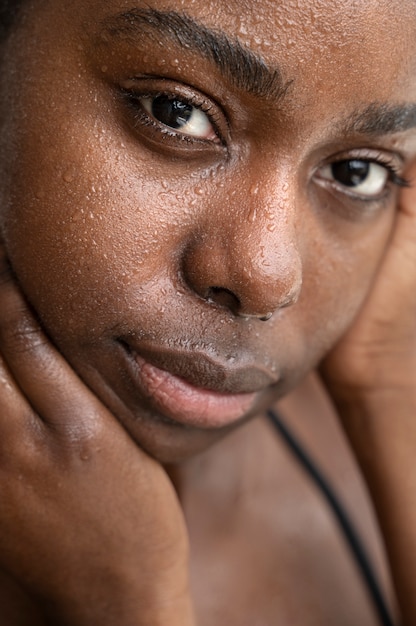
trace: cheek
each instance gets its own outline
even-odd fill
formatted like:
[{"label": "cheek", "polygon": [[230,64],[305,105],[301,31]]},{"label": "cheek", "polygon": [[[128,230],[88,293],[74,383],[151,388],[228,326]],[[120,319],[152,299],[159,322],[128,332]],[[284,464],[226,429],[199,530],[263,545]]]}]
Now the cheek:
[{"label": "cheek", "polygon": [[327,217],[325,221],[321,220],[315,231],[311,224],[307,236],[309,244],[305,255],[303,288],[297,311],[293,311],[298,317],[297,325],[303,328],[304,337],[315,356],[315,362],[332,347],[352,324],[375,280],[394,227],[395,215],[395,207],[390,207],[380,213],[366,223],[354,224],[338,218]]},{"label": "cheek", "polygon": [[[169,208],[172,204],[167,192],[150,176],[139,175],[140,164],[133,169],[111,155],[116,154],[113,146],[100,144],[82,153],[68,142],[65,148],[61,142],[59,153],[54,146],[43,145],[41,152],[43,156],[41,167],[35,167],[40,148],[28,138],[19,146],[19,153],[26,156],[16,162],[15,169],[9,175],[12,182],[9,197],[1,216],[2,231],[13,266],[25,292],[47,327],[54,329],[53,335],[74,336],[93,332],[100,333],[113,322],[114,311],[126,305],[126,293],[130,298],[129,306],[140,300],[144,287],[166,271],[176,249],[180,244],[181,232]],[[79,138],[79,145],[92,145]]]}]

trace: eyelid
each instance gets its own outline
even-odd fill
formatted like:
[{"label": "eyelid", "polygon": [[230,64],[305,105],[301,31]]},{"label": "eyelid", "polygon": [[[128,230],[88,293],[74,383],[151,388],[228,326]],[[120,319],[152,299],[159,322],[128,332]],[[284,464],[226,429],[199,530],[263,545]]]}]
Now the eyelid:
[{"label": "eyelid", "polygon": [[[181,139],[190,144],[209,145],[219,145],[226,146],[227,142],[229,129],[227,117],[219,104],[209,96],[187,85],[165,78],[145,76],[147,77],[138,77],[124,81],[120,86],[121,93],[130,101],[131,105],[141,109],[137,112],[143,119],[142,121],[151,124],[164,135],[171,136],[172,140]],[[200,110],[208,117],[218,140],[200,138],[184,133],[169,127],[160,122],[148,113],[140,103],[140,99],[157,97],[166,95],[168,98],[180,100]]]},{"label": "eyelid", "polygon": [[[380,201],[385,197],[388,192],[388,187],[405,187],[411,184],[401,173],[404,168],[404,158],[399,154],[381,150],[376,148],[354,148],[349,150],[344,151],[333,154],[325,160],[314,169],[313,176],[318,183],[322,186],[334,188],[354,201],[370,203]],[[345,161],[354,161],[354,160],[367,162],[375,164],[385,168],[388,174],[386,185],[382,193],[377,196],[367,196],[354,192],[352,188],[344,186],[336,181],[332,182],[319,176],[319,170],[326,167]]]}]

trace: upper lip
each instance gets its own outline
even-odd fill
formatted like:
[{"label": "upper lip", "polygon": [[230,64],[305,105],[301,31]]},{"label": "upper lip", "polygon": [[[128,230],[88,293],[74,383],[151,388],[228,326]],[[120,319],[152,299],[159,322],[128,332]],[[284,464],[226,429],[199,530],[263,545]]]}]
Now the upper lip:
[{"label": "upper lip", "polygon": [[136,354],[149,363],[186,381],[195,387],[222,393],[237,394],[258,392],[278,382],[278,375],[259,365],[242,365],[225,361],[201,351],[181,349],[173,350],[165,347],[149,345],[141,342],[135,342],[128,338],[120,338],[121,342],[132,355]]}]

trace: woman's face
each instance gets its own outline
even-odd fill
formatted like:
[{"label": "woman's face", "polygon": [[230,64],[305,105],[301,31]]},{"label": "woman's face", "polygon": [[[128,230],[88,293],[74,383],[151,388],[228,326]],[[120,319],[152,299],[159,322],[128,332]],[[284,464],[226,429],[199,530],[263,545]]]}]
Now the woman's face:
[{"label": "woman's face", "polygon": [[34,0],[27,3],[21,21],[5,46],[1,80],[0,137],[1,234],[21,286],[60,351],[142,447],[163,461],[173,461],[195,453],[296,385],[300,378],[317,363],[351,323],[370,286],[390,236],[397,207],[400,180],[416,152],[416,6],[411,0],[346,1],[304,0],[297,2],[266,0],[145,0]]}]

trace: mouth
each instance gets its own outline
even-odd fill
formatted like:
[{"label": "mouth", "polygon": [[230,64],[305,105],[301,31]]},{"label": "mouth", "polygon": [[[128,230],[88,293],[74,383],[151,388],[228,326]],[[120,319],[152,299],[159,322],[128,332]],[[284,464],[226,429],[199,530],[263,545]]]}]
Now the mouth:
[{"label": "mouth", "polygon": [[130,373],[137,391],[145,400],[148,406],[164,417],[184,426],[207,429],[215,429],[229,426],[246,416],[252,411],[261,392],[278,381],[277,376],[258,366],[231,367],[218,362],[205,354],[183,351],[162,350],[141,346],[138,350],[129,343],[121,341],[130,362]]}]

